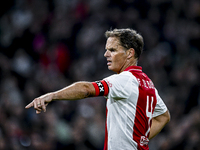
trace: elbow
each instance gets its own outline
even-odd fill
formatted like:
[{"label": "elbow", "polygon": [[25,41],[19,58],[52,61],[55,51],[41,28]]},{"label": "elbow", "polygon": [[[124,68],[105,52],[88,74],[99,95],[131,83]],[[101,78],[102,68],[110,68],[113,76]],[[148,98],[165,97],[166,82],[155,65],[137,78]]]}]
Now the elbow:
[{"label": "elbow", "polygon": [[166,125],[169,121],[170,123],[171,117],[169,111],[167,109],[166,116]]},{"label": "elbow", "polygon": [[84,88],[83,95],[84,93],[84,98],[90,97],[90,95],[91,95],[89,90],[87,86],[85,86]]},{"label": "elbow", "polygon": [[[83,83],[82,92],[84,96],[84,98],[91,97],[95,95],[91,92],[91,87],[90,83],[85,83],[84,85]],[[93,86],[93,85],[92,84],[92,86]]]}]

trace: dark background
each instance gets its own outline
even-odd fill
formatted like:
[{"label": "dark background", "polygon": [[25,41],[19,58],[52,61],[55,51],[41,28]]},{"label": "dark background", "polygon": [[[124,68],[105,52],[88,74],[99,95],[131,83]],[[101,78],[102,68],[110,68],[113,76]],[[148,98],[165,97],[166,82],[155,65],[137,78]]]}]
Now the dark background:
[{"label": "dark background", "polygon": [[200,108],[199,104],[200,100],[200,25],[200,0],[195,0],[80,0],[9,0],[0,2],[0,149],[21,150],[59,150],[63,149],[74,150],[103,150],[105,115],[105,97],[91,98],[73,102],[65,101],[53,102],[48,106],[47,112],[36,116],[34,109],[25,110],[24,107],[35,98],[43,94],[60,89],[76,81],[84,80],[89,81],[99,80],[112,74],[107,68],[106,61],[104,57],[106,39],[104,35],[104,31],[116,28],[132,28],[137,30],[144,38],[145,45],[143,53],[139,61],[139,65],[143,67],[143,71],[151,78],[171,113],[171,121],[149,144],[151,150],[200,150]]}]

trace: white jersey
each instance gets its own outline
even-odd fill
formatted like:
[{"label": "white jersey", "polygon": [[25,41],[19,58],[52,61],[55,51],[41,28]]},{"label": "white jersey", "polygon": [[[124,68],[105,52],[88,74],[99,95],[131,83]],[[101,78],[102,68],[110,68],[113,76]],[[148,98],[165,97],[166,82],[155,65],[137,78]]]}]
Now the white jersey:
[{"label": "white jersey", "polygon": [[[107,101],[107,109],[106,126],[105,137],[104,150],[148,150],[148,140],[150,129],[152,117],[155,117],[164,113],[168,110],[166,106],[160,97],[151,80],[142,72],[142,68],[138,66],[131,66],[126,69],[122,73],[113,75],[104,79],[104,80],[96,82],[99,88],[99,93],[96,95],[106,95]],[[97,90],[97,86],[94,88]]]}]

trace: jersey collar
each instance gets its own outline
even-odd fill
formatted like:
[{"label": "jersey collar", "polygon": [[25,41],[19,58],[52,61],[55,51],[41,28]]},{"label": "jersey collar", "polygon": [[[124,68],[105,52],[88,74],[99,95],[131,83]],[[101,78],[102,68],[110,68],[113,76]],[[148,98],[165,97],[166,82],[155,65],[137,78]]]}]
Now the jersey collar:
[{"label": "jersey collar", "polygon": [[124,71],[142,71],[142,67],[138,66],[131,66],[127,67]]}]

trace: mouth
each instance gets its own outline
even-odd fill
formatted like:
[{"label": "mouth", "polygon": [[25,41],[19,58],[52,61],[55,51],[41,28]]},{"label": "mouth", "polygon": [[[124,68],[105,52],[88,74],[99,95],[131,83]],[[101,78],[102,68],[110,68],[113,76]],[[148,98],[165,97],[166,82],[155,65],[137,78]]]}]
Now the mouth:
[{"label": "mouth", "polygon": [[113,61],[107,60],[107,65],[110,66],[112,62]]}]

